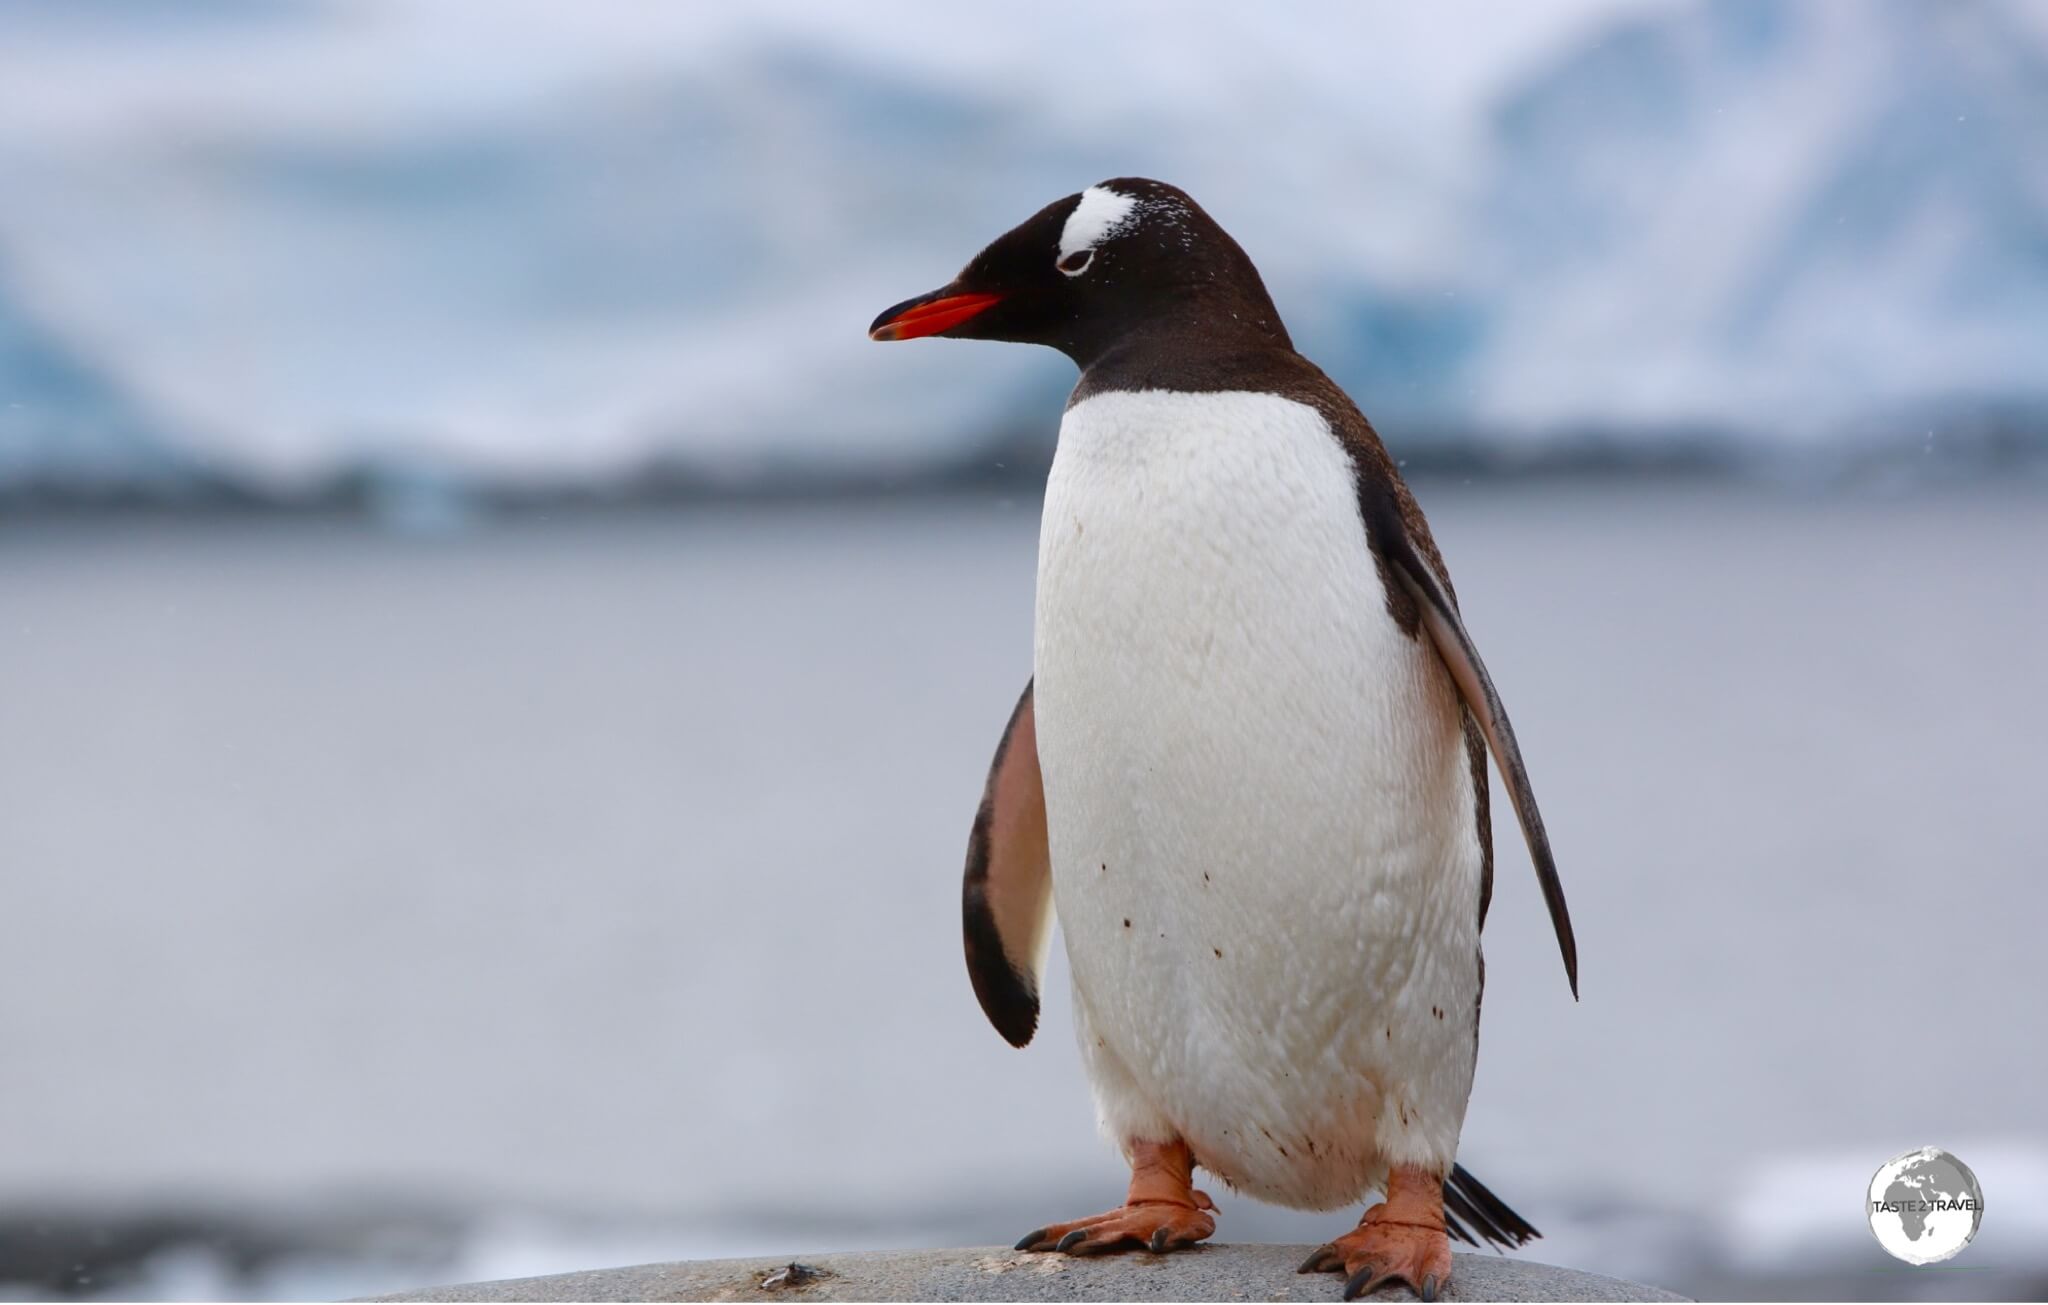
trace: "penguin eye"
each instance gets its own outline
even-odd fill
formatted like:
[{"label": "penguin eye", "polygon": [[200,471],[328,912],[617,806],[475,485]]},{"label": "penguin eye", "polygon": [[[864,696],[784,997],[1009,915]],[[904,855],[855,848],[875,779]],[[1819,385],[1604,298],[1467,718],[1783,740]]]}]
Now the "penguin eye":
[{"label": "penguin eye", "polygon": [[1091,263],[1094,255],[1093,248],[1078,251],[1058,260],[1057,265],[1062,273],[1069,276],[1075,276],[1086,270]]}]

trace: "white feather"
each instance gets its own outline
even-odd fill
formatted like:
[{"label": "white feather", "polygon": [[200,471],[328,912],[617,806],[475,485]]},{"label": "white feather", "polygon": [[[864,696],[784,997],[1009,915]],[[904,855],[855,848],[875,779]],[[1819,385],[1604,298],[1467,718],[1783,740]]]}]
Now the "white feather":
[{"label": "white feather", "polygon": [[1135,197],[1094,185],[1082,192],[1078,205],[1063,226],[1059,244],[1059,256],[1062,260],[1084,250],[1092,250],[1104,239],[1113,234],[1131,219],[1137,206]]},{"label": "white feather", "polygon": [[1351,461],[1317,411],[1272,394],[1147,392],[1095,395],[1068,410],[1048,486],[1040,544],[1035,663],[1037,722],[1057,909],[1070,959],[1079,1033],[1105,1131],[1118,1143],[1183,1135],[1204,1167],[1247,1193],[1290,1206],[1325,1209],[1355,1200],[1395,1163],[1450,1166],[1471,1085],[1477,1000],[1479,847],[1458,693],[1429,642],[1403,633],[1390,618],[1358,510]]}]

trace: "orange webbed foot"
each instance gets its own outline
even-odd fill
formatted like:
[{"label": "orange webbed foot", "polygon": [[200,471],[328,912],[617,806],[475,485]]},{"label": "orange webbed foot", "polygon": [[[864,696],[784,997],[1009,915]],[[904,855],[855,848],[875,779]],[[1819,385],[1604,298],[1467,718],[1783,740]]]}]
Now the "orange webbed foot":
[{"label": "orange webbed foot", "polygon": [[1354,1230],[1315,1250],[1300,1267],[1299,1272],[1343,1272],[1347,1277],[1341,1297],[1348,1302],[1394,1281],[1407,1285],[1422,1301],[1435,1301],[1450,1280],[1453,1264],[1441,1203],[1441,1178],[1432,1180],[1418,1171],[1398,1170],[1389,1179],[1388,1200],[1369,1209]]},{"label": "orange webbed foot", "polygon": [[1203,1193],[1195,1192],[1199,1207],[1164,1201],[1139,1201],[1081,1220],[1050,1225],[1032,1232],[1015,1245],[1019,1251],[1058,1251],[1077,1255],[1096,1254],[1142,1247],[1156,1254],[1184,1247],[1209,1237],[1214,1231],[1213,1205]]},{"label": "orange webbed foot", "polygon": [[1124,1206],[1089,1218],[1040,1228],[1015,1243],[1018,1251],[1057,1251],[1072,1254],[1095,1254],[1142,1247],[1156,1254],[1182,1248],[1209,1237],[1214,1232],[1213,1203],[1207,1195],[1191,1187],[1193,1158],[1185,1143],[1177,1139],[1170,1142],[1135,1142],[1131,1144],[1132,1178]]}]

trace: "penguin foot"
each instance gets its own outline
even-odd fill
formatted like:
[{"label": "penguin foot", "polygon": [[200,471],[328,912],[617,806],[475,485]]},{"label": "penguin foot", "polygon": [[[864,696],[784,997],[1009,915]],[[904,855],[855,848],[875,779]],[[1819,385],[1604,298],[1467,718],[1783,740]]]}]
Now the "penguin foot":
[{"label": "penguin foot", "polygon": [[1165,1143],[1131,1142],[1132,1178],[1124,1206],[1081,1220],[1049,1225],[1029,1233],[1015,1244],[1018,1251],[1057,1251],[1070,1254],[1096,1254],[1142,1247],[1156,1254],[1189,1246],[1210,1236],[1215,1228],[1213,1200],[1191,1186],[1193,1159],[1184,1141],[1177,1139]]},{"label": "penguin foot", "polygon": [[[1206,1209],[1154,1201],[1133,1203],[1086,1219],[1052,1225],[1033,1231],[1015,1245],[1019,1251],[1058,1251],[1079,1256],[1142,1248],[1156,1254],[1185,1247],[1210,1236],[1214,1230],[1214,1218]],[[1208,1197],[1195,1193],[1205,1203]]]},{"label": "penguin foot", "polygon": [[1443,1217],[1440,1176],[1433,1178],[1416,1167],[1402,1167],[1389,1175],[1387,1200],[1370,1208],[1354,1230],[1319,1248],[1299,1267],[1299,1272],[1341,1272],[1347,1275],[1341,1299],[1349,1302],[1394,1281],[1404,1284],[1423,1301],[1435,1301],[1450,1281],[1453,1264]]}]

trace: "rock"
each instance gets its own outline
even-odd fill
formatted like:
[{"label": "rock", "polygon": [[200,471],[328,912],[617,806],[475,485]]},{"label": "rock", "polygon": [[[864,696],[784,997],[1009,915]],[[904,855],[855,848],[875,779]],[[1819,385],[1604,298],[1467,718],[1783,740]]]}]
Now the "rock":
[{"label": "rock", "polygon": [[[375,1299],[387,1301],[503,1302],[560,1301],[1049,1301],[1053,1300],[1338,1301],[1343,1280],[1335,1275],[1299,1275],[1295,1271],[1310,1247],[1220,1243],[1157,1256],[1142,1253],[1081,1257],[993,1248],[820,1254],[786,1259],[758,1258],[667,1263],[424,1289]],[[1485,1254],[1458,1254],[1446,1301],[1677,1301],[1686,1299],[1655,1288],[1569,1269]],[[1400,1287],[1377,1292],[1373,1300],[1406,1301],[1413,1297]]]}]

